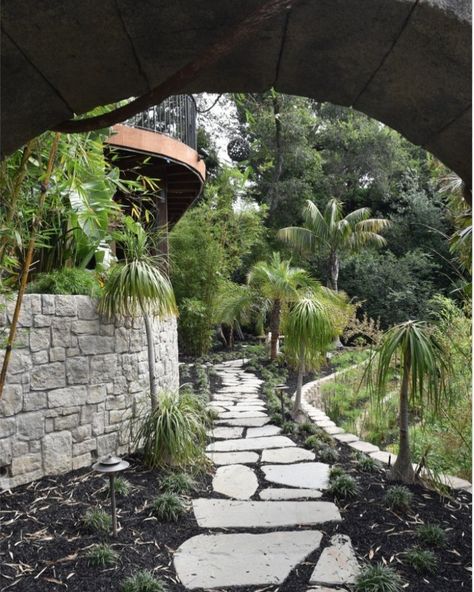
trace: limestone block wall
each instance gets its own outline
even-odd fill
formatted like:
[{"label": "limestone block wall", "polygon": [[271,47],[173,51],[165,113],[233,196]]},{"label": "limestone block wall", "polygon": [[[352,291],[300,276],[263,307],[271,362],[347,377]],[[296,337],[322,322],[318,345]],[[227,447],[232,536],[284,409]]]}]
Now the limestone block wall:
[{"label": "limestone block wall", "polygon": [[[148,375],[146,336],[142,321],[125,319],[108,322],[98,317],[95,300],[85,296],[31,295],[25,296],[15,345],[0,406],[0,490],[27,483],[45,475],[52,475],[91,465],[94,459],[111,452],[122,454],[129,450],[131,419],[141,412],[147,403]],[[155,320],[154,327],[157,378],[160,388],[176,389],[179,385],[176,319]],[[5,337],[14,308],[14,301],[1,301],[0,306],[0,338]]]}]

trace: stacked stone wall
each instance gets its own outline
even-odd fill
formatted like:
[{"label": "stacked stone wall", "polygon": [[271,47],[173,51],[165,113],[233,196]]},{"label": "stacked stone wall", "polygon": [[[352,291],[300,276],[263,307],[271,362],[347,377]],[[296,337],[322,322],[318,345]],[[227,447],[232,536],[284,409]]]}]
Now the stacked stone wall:
[{"label": "stacked stone wall", "polygon": [[[147,406],[148,372],[146,337],[142,321],[125,319],[109,322],[98,317],[96,300],[85,296],[29,295],[25,297],[0,409],[0,489],[7,489],[39,478],[91,465],[95,459],[111,452],[122,454],[130,450],[130,423]],[[157,379],[160,389],[175,389],[179,386],[176,319],[154,321],[154,329]],[[13,313],[14,301],[1,301],[0,306],[0,339],[5,339]]]}]

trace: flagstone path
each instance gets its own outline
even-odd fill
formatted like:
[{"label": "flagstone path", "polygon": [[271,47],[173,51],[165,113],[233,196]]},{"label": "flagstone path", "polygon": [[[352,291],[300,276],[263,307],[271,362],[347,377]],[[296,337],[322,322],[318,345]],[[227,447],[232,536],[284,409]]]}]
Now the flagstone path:
[{"label": "flagstone path", "polygon": [[[204,531],[184,542],[174,554],[174,567],[183,585],[190,590],[201,588],[209,590],[246,586],[280,585],[286,580],[292,570],[321,547],[322,552],[303,592],[337,592],[341,587],[352,583],[360,568],[350,540],[346,535],[336,535],[331,538],[324,534],[325,524],[341,522],[342,518],[336,505],[329,501],[317,501],[328,486],[330,465],[316,462],[314,453],[298,447],[290,438],[282,435],[279,427],[271,425],[264,401],[258,397],[262,382],[254,375],[243,371],[241,359],[213,366],[223,384],[209,405],[219,414],[214,427],[208,434],[214,441],[207,446],[207,455],[217,467],[213,481],[213,491],[221,497],[193,499],[193,511],[198,524]],[[324,414],[314,413],[312,419],[327,430],[339,430]],[[257,471],[265,477],[265,487],[259,486]]]}]

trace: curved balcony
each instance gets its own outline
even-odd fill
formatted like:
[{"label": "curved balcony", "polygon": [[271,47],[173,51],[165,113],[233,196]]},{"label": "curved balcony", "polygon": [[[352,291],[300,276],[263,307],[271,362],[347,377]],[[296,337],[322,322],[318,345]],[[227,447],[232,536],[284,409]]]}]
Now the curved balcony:
[{"label": "curved balcony", "polygon": [[206,167],[196,150],[196,108],[193,99],[184,95],[171,97],[159,105],[155,106],[112,128],[112,134],[107,143],[115,149],[115,164],[120,167],[124,175],[130,175],[132,170],[159,180],[162,190],[157,199],[162,204],[165,197],[166,212],[163,216],[163,204],[161,208],[161,220],[172,225],[177,222],[186,210],[201,193],[206,175]]}]

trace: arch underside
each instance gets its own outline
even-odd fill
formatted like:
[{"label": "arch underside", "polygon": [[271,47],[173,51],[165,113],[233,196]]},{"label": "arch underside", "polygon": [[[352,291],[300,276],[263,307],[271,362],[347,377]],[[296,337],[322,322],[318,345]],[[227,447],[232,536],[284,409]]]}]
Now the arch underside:
[{"label": "arch underside", "polygon": [[[355,108],[389,125],[414,143],[425,147],[470,184],[471,176],[471,6],[470,0],[303,0],[287,12],[267,23],[258,36],[249,39],[218,64],[189,85],[183,92],[261,92],[273,86],[280,92],[313,98]],[[219,36],[253,10],[264,0],[226,0],[199,2],[192,0],[64,0],[60,1],[2,0],[2,53],[1,134],[2,154],[8,154],[32,137],[78,113],[131,96],[139,96],[159,84],[205,49]]]}]

